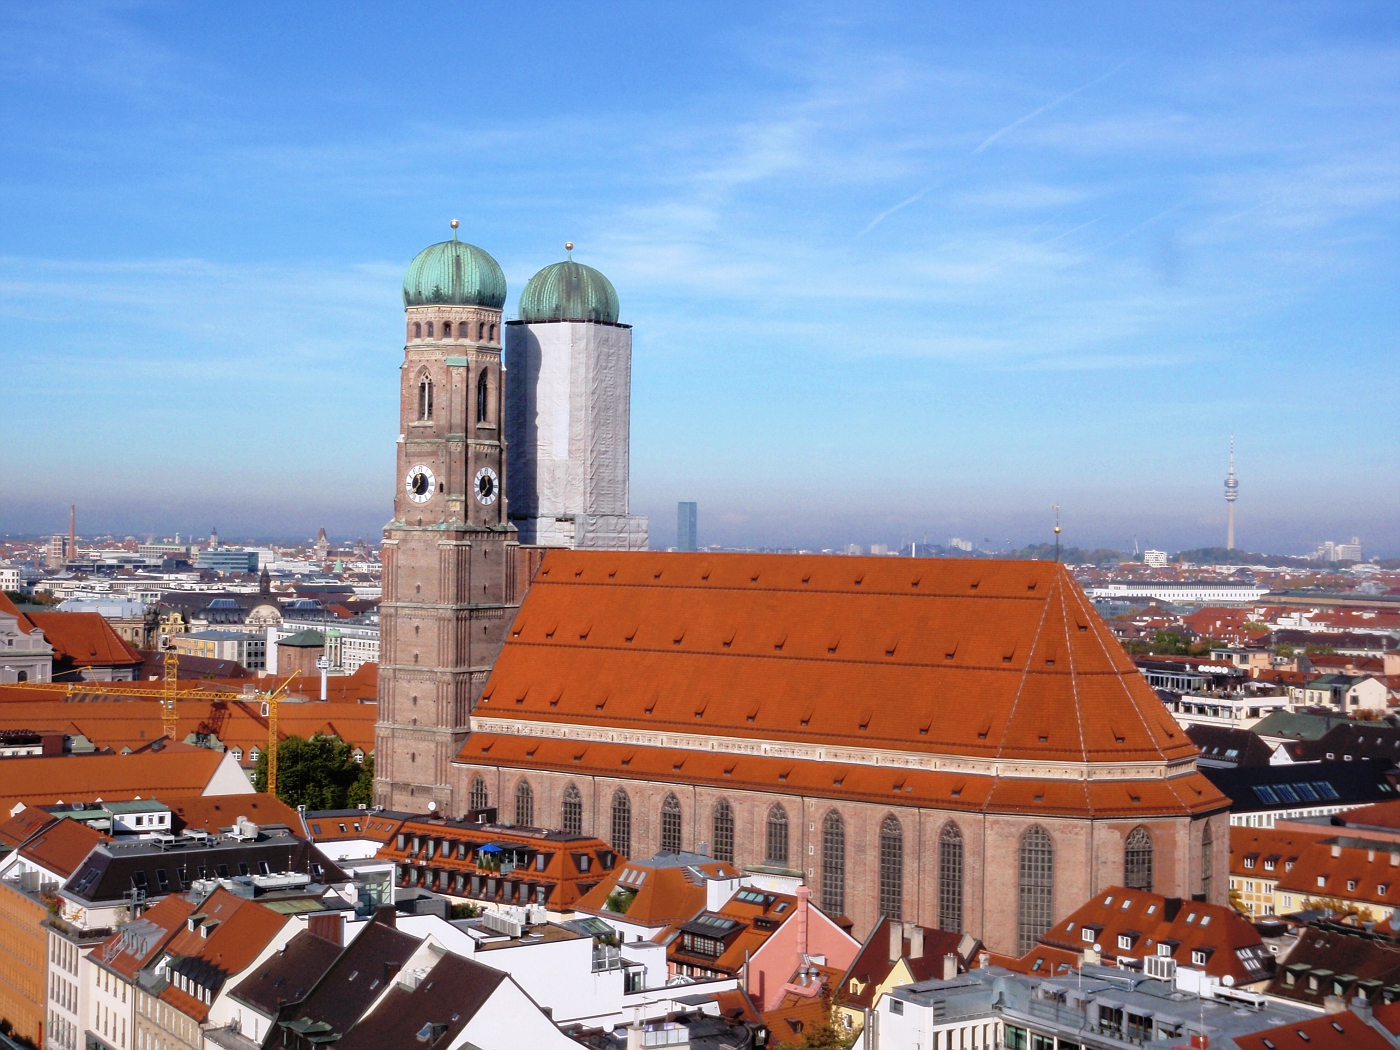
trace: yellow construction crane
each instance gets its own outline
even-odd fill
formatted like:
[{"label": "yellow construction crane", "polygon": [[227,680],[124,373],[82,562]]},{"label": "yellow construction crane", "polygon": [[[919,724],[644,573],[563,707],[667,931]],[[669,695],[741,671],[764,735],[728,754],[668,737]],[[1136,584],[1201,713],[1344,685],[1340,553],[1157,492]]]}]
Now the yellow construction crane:
[{"label": "yellow construction crane", "polygon": [[178,655],[173,645],[167,645],[164,656],[165,681],[161,703],[163,731],[167,738],[175,741],[178,731],[178,714],[177,709],[178,687]]},{"label": "yellow construction crane", "polygon": [[280,686],[267,694],[264,700],[267,706],[268,733],[267,756],[267,774],[264,789],[268,794],[276,796],[278,767],[278,712],[280,701],[286,694],[292,682],[303,672],[299,669],[292,673]]}]

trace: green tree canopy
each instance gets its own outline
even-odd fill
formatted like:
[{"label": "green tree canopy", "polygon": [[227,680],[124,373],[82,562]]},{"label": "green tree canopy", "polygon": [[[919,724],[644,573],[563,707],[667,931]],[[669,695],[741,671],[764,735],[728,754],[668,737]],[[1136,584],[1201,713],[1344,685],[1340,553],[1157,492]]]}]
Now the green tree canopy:
[{"label": "green tree canopy", "polygon": [[[304,805],[311,810],[339,809],[371,804],[373,783],[373,757],[368,755],[362,764],[353,759],[351,746],[337,737],[317,735],[307,739],[291,735],[278,743],[278,798],[292,806]],[[253,778],[257,791],[266,791],[268,754],[259,755]]]}]

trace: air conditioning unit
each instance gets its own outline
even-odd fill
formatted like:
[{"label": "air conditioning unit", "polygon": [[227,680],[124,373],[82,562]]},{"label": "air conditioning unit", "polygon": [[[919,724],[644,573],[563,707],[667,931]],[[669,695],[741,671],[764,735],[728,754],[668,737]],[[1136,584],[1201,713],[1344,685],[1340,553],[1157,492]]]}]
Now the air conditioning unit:
[{"label": "air conditioning unit", "polygon": [[1150,955],[1144,958],[1144,972],[1148,978],[1171,982],[1175,981],[1177,964],[1175,959],[1163,956]]}]

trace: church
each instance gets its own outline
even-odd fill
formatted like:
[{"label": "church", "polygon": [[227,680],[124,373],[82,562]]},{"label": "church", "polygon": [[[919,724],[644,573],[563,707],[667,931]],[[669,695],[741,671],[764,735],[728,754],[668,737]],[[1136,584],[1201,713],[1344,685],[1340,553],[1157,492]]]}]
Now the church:
[{"label": "church", "polygon": [[494,258],[454,236],[419,253],[404,282],[406,334],[394,520],[385,528],[376,801],[387,808],[452,815],[493,807],[502,819],[599,836],[624,855],[702,851],[744,867],[802,875],[821,907],[863,937],[885,916],[975,935],[994,951],[1019,953],[1080,904],[1111,884],[1225,902],[1229,803],[1196,769],[1197,752],[1062,566],[1043,562],[648,552],[645,521],[629,515],[626,470],[631,342],[610,281],[571,259],[542,269],[522,291],[518,320],[502,323],[506,281]]}]

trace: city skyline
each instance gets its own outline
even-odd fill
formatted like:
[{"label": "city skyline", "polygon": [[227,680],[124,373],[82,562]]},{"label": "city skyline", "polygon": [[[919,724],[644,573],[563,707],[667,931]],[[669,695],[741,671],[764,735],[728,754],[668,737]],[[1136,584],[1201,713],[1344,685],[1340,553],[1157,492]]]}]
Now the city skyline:
[{"label": "city skyline", "polygon": [[[464,236],[502,260],[511,312],[526,278],[576,241],[576,256],[611,276],[634,334],[633,485],[635,511],[665,522],[681,497],[704,503],[707,540],[731,546],[828,546],[967,535],[1019,546],[1049,538],[1051,503],[1064,508],[1067,543],[1181,549],[1225,544],[1220,452],[1234,432],[1248,488],[1237,507],[1241,549],[1299,554],[1359,534],[1369,554],[1400,554],[1396,438],[1364,421],[1394,406],[1388,386],[1356,387],[1394,343],[1388,274],[1396,234],[1394,16],[1365,5],[1343,15],[1242,7],[1197,27],[1164,7],[1128,19],[1087,7],[1061,26],[1032,9],[998,8],[989,16],[882,7],[857,19],[797,6],[698,22],[683,14],[618,10],[607,27],[632,60],[606,71],[577,63],[578,13],[543,6],[496,27],[548,26],[509,78],[475,77],[480,105],[469,126],[447,102],[407,95],[395,72],[411,62],[419,37],[387,14],[315,29],[264,14],[256,37],[238,13],[70,10],[65,29],[101,60],[68,70],[68,46],[34,7],[7,10],[11,202],[0,254],[7,370],[21,397],[0,426],[15,456],[0,471],[0,531],[57,532],[76,501],[94,526],[134,535],[183,523],[255,536],[271,528],[375,536],[387,519],[394,419],[380,397],[401,346],[396,295],[405,262],[460,217]],[[54,427],[52,403],[75,389],[85,393],[77,421]],[[425,8],[449,40],[467,33],[459,11]],[[472,61],[504,72],[505,55],[488,48]],[[663,67],[646,46],[681,39]],[[1317,406],[1360,403],[1361,420]],[[309,100],[302,116],[279,105],[288,94]],[[577,84],[561,110],[555,87]]]}]

